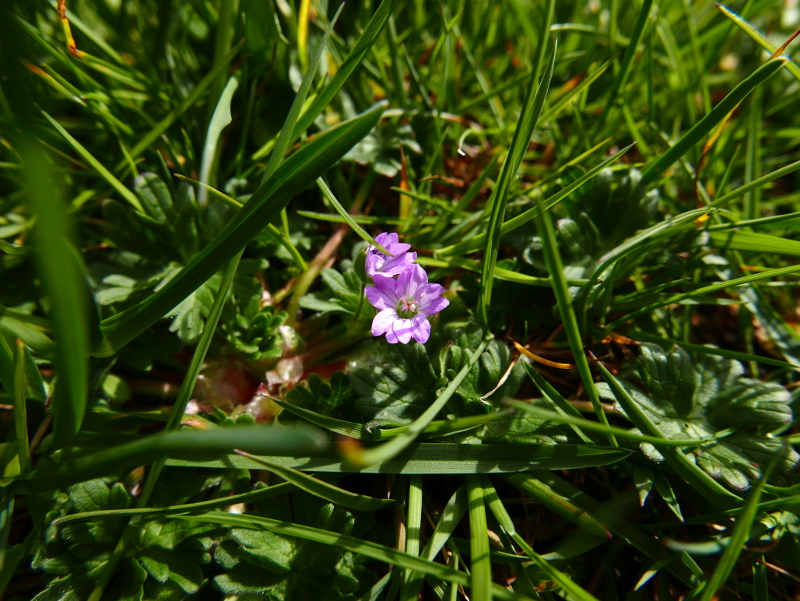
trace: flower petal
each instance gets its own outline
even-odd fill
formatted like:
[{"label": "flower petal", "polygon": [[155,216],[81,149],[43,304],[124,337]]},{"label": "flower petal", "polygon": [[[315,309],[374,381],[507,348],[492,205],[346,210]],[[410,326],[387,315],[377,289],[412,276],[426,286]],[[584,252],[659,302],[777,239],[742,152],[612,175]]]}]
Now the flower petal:
[{"label": "flower petal", "polygon": [[413,328],[412,335],[414,339],[423,344],[427,342],[430,336],[431,328],[430,322],[422,315],[418,315],[412,318]]},{"label": "flower petal", "polygon": [[[401,319],[403,318],[393,321],[391,329],[392,332],[400,343],[407,344],[411,339],[414,328],[412,320],[408,319]],[[387,332],[387,340],[389,339]]]},{"label": "flower petal", "polygon": [[372,323],[371,331],[374,336],[380,336],[390,330],[393,323],[398,317],[395,311],[392,309],[386,308],[388,309],[381,310],[375,317]]},{"label": "flower petal", "polygon": [[451,302],[447,299],[439,296],[437,297],[426,297],[425,301],[420,303],[418,306],[418,314],[426,317],[431,316],[445,309]]},{"label": "flower petal", "polygon": [[417,289],[428,284],[427,274],[423,268],[417,264],[410,264],[400,273],[397,282],[396,292],[399,298],[410,300],[416,298]]},{"label": "flower petal", "polygon": [[395,307],[398,301],[395,295],[389,294],[382,289],[376,286],[367,286],[365,289],[365,294],[371,305],[379,310],[383,310]]}]

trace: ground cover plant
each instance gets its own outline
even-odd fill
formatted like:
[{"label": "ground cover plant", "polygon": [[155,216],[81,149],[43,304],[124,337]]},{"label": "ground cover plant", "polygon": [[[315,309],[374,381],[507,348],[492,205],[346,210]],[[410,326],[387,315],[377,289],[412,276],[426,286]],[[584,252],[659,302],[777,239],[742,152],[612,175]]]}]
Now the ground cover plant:
[{"label": "ground cover plant", "polygon": [[236,600],[589,599],[794,599],[800,594],[800,484],[796,422],[800,337],[797,302],[800,200],[800,68],[789,57],[800,16],[793,2],[750,0],[727,7],[700,0],[527,0],[355,1],[343,6],[324,0],[43,0],[3,3],[0,16],[0,467],[0,589],[4,599],[68,600],[219,599]]}]

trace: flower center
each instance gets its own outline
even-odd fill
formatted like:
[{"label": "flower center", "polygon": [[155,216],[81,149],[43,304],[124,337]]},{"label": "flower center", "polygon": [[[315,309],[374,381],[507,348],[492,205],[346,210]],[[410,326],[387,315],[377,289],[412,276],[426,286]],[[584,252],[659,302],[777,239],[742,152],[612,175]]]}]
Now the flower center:
[{"label": "flower center", "polygon": [[417,312],[418,301],[412,300],[401,299],[399,303],[397,304],[396,309],[397,314],[402,318],[407,319],[415,316]]}]

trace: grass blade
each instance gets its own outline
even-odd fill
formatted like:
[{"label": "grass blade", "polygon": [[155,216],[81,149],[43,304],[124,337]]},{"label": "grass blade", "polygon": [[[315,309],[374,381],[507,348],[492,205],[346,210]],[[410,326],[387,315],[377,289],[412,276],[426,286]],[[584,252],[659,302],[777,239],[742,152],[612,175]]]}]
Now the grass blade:
[{"label": "grass blade", "polygon": [[35,492],[51,490],[94,478],[121,472],[151,463],[163,455],[174,455],[182,453],[229,453],[238,448],[259,454],[283,454],[296,456],[321,450],[325,446],[317,431],[275,426],[254,426],[236,429],[235,433],[227,428],[215,428],[198,431],[166,432],[72,459],[66,456],[55,468],[43,468],[34,470],[28,478],[16,480],[20,491]]},{"label": "grass blade", "polygon": [[[581,335],[571,298],[565,278],[562,261],[550,215],[543,207],[542,203],[538,200],[540,216],[537,223],[539,234],[542,240],[545,260],[549,272],[553,280],[553,287],[559,311],[573,356],[585,388],[597,416],[601,424],[608,427],[608,421],[599,398],[584,349]],[[612,446],[618,446],[613,433],[607,432],[607,438]]]},{"label": "grass blade", "polygon": [[[534,446],[528,445],[504,445],[492,444],[470,445],[435,443],[415,443],[391,458],[360,469],[345,461],[339,453],[334,451],[319,452],[312,456],[297,455],[290,457],[273,456],[267,458],[270,462],[304,471],[334,473],[437,474],[506,473],[534,469],[573,469],[613,464],[630,456],[630,450],[613,447],[566,444]],[[258,465],[243,457],[231,455],[220,458],[206,455],[202,456],[181,454],[167,461],[167,465],[215,468],[229,468],[260,469]]]},{"label": "grass blade", "polygon": [[710,132],[743,100],[757,87],[773,76],[786,64],[788,59],[781,57],[769,61],[754,71],[751,75],[741,82],[720,102],[672,147],[647,167],[642,174],[641,186],[645,186],[657,178],[676,162]]},{"label": "grass blade", "polygon": [[748,496],[742,512],[737,517],[732,535],[713,573],[703,589],[700,601],[710,601],[715,598],[719,590],[728,578],[745,546],[750,537],[751,530],[758,512],[758,505],[762,495],[764,485],[772,472],[781,454],[777,453],[773,456],[762,477]]},{"label": "grass blade", "polygon": [[[231,109],[231,103],[239,82],[236,77],[230,77],[220,96],[209,125],[206,135],[199,177],[199,181],[208,184],[214,183],[211,179],[212,170],[217,160],[217,149],[220,136],[224,128],[232,122]],[[208,190],[204,187],[199,187],[197,200],[199,207],[205,207],[207,203]]]},{"label": "grass blade", "polygon": [[526,555],[551,579],[556,583],[573,598],[582,601],[597,601],[595,597],[577,584],[565,574],[553,566],[534,551],[524,538],[517,533],[513,522],[492,484],[487,476],[481,476],[484,497],[496,519],[509,536],[517,543]]},{"label": "grass blade", "polygon": [[31,211],[37,217],[36,254],[42,284],[51,302],[51,317],[56,340],[56,365],[59,380],[52,403],[53,425],[52,446],[54,450],[68,444],[80,429],[87,402],[89,369],[88,360],[89,337],[88,328],[88,298],[80,257],[72,246],[67,214],[53,182],[47,156],[35,140],[24,139],[21,153],[29,191],[28,199]]},{"label": "grass blade", "polygon": [[47,112],[42,111],[43,115],[81,158],[87,163],[121,196],[139,212],[144,213],[143,208],[139,200],[133,192],[124,185],[108,170],[82,145],[72,136],[54,119]]},{"label": "grass blade", "polygon": [[482,287],[478,310],[478,319],[484,326],[488,326],[488,311],[491,299],[494,270],[499,250],[503,222],[511,184],[517,173],[543,107],[553,74],[557,45],[555,41],[548,65],[541,82],[534,92],[534,87],[537,83],[533,76],[523,106],[523,111],[516,127],[509,151],[500,173],[493,196],[492,209],[487,231],[484,257],[481,275]]},{"label": "grass blade", "polygon": [[467,475],[467,489],[469,513],[471,572],[471,599],[478,601],[490,601],[492,597],[491,585],[492,581],[492,569],[489,545],[488,530],[484,500],[484,493],[479,474]]},{"label": "grass blade", "polygon": [[[746,20],[735,12],[720,3],[715,3],[715,5],[723,14],[755,41],[771,55],[778,51],[778,47],[773,44],[759,31]],[[787,68],[800,82],[800,68],[793,60],[789,60],[787,64]]]},{"label": "grass blade", "polygon": [[27,413],[26,404],[27,380],[25,370],[25,347],[23,342],[17,338],[16,345],[16,351],[14,359],[14,377],[13,381],[14,401],[14,421],[17,449],[19,460],[20,474],[27,474],[31,468],[31,462],[27,426]]},{"label": "grass blade", "polygon": [[[639,316],[650,313],[656,309],[676,303],[683,300],[757,281],[778,277],[798,272],[800,272],[800,266],[789,266],[789,267],[774,269],[742,277],[727,281],[720,282],[691,291],[675,295],[658,301],[640,309],[634,311],[608,325],[608,329],[612,331],[624,323]],[[768,235],[763,237],[770,238]]]},{"label": "grass blade", "polygon": [[374,511],[394,504],[394,499],[381,499],[349,492],[326,482],[314,478],[294,469],[283,466],[244,452],[239,451],[238,453],[279,476],[296,487],[321,498],[345,507],[361,511]]}]

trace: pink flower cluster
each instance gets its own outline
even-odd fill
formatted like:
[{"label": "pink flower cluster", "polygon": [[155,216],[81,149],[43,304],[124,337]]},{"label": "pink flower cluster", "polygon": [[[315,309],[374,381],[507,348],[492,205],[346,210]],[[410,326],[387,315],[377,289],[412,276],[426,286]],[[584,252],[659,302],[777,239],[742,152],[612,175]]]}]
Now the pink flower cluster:
[{"label": "pink flower cluster", "polygon": [[386,335],[388,343],[409,343],[412,338],[421,343],[428,342],[431,326],[427,318],[441,311],[449,305],[449,301],[441,296],[445,289],[440,284],[429,284],[427,274],[423,268],[414,262],[417,257],[416,252],[408,252],[411,245],[399,243],[397,233],[382,233],[374,240],[390,253],[385,254],[371,244],[368,248],[365,266],[366,274],[372,278],[374,285],[365,287],[366,298],[379,312],[374,318],[371,331],[374,336]]}]

